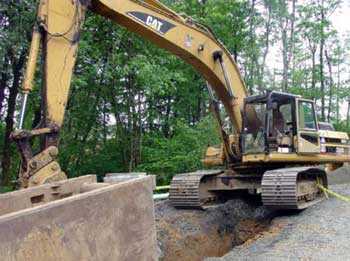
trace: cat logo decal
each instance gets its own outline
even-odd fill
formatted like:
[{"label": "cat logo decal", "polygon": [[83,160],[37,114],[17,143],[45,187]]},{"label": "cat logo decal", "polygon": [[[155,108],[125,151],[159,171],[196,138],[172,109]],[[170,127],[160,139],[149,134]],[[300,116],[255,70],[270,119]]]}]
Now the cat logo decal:
[{"label": "cat logo decal", "polygon": [[131,17],[154,30],[163,35],[165,34],[170,30],[175,27],[175,25],[163,19],[147,14],[142,12],[138,12],[134,11],[135,12],[128,12],[127,14]]}]

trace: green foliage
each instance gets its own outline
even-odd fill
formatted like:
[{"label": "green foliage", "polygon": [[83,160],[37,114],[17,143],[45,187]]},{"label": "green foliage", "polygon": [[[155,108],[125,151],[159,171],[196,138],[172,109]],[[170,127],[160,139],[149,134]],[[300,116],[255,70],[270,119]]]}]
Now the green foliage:
[{"label": "green foliage", "polygon": [[219,138],[217,134],[217,130],[213,120],[211,117],[207,117],[193,127],[190,127],[182,121],[177,121],[174,127],[173,136],[169,139],[160,136],[148,135],[144,137],[143,142],[142,154],[143,156],[142,164],[139,165],[137,169],[152,174],[157,174],[157,184],[169,184],[170,181],[173,175],[177,173],[182,173],[190,171],[194,171],[203,167],[200,160],[204,157],[206,148],[209,144],[212,145],[219,144]]},{"label": "green foliage", "polygon": [[8,186],[0,186],[0,194],[3,193],[5,193],[13,191],[13,188]]},{"label": "green foliage", "polygon": [[[204,79],[191,67],[179,59],[110,21],[88,12],[81,37],[78,59],[73,79],[63,128],[60,133],[60,163],[64,171],[71,177],[87,174],[96,174],[100,177],[109,172],[145,171],[156,175],[159,184],[167,184],[174,174],[195,170],[203,167],[200,161],[208,144],[219,144],[215,124],[209,115],[208,100]],[[324,1],[318,0],[296,1],[296,9],[293,16],[292,1],[263,0],[187,0],[178,1],[162,0],[166,5],[182,14],[186,14],[202,24],[210,27],[215,35],[224,43],[236,59],[248,89],[253,94],[261,93],[267,89],[284,90],[316,100],[319,105],[324,98],[324,104],[319,111],[329,115],[329,120],[336,122],[336,129],[349,131],[350,116],[338,111],[349,101],[348,56],[350,40],[340,36],[332,25],[330,17],[339,6],[339,0]],[[6,0],[0,3],[0,81],[8,76],[6,84],[0,86],[0,92],[8,94],[14,75],[11,71],[13,64],[6,55],[12,50],[16,55],[27,48],[35,15],[36,1],[32,0],[18,1]],[[33,121],[40,119],[40,89],[42,74],[38,65],[34,91],[31,93],[24,127],[33,129]],[[13,145],[11,151],[12,158],[11,175],[16,176],[19,161]],[[272,68],[271,61],[276,55],[281,62],[286,59],[286,76],[280,68]],[[0,160],[3,155],[5,124],[0,123]],[[322,41],[330,59],[320,59],[320,45]],[[3,103],[4,109],[0,111],[0,120],[6,119],[7,95]],[[287,88],[282,87],[285,75]],[[331,72],[327,67],[327,61],[331,66]],[[325,87],[321,88],[322,77]],[[39,147],[36,140],[35,149]],[[323,11],[326,17],[321,17]]]},{"label": "green foliage", "polygon": [[341,121],[339,122],[334,124],[334,126],[336,130],[345,132],[349,134],[350,137],[350,123],[346,121]]}]

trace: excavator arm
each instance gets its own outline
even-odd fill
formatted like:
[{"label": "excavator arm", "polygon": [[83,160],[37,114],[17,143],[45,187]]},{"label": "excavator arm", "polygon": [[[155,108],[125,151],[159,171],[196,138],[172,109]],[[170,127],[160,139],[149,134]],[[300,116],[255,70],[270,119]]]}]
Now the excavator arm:
[{"label": "excavator arm", "polygon": [[[148,0],[142,1],[132,0],[41,0],[38,9],[38,15],[37,24],[34,29],[23,89],[25,96],[31,91],[38,53],[41,45],[43,64],[43,118],[39,127],[32,131],[20,130],[14,132],[12,138],[17,142],[22,158],[20,181],[23,187],[39,184],[55,179],[54,177],[62,177],[62,173],[56,161],[58,141],[58,133],[63,123],[65,110],[69,94],[70,84],[76,59],[81,30],[87,9],[111,20],[181,58],[196,69],[205,79],[223,105],[232,122],[235,134],[239,134],[242,128],[242,120],[241,111],[244,99],[247,95],[246,89],[238,68],[230,53],[220,42],[208,28],[195,22],[190,18],[181,16],[155,0]],[[33,136],[43,135],[42,152],[33,156],[28,142]],[[226,156],[233,159],[239,157],[237,137],[235,153],[230,148],[227,137],[224,141]],[[21,124],[23,119],[25,106],[23,106]]]}]

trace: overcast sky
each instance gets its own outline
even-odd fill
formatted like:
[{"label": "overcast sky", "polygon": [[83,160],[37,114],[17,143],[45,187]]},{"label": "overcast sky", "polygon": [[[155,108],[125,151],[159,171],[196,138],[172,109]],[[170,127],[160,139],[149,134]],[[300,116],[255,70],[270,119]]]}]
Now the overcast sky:
[{"label": "overcast sky", "polygon": [[332,20],[336,29],[343,34],[350,30],[349,22],[350,10],[350,0],[344,0],[344,4],[343,2],[341,9],[340,7],[337,12],[332,16]]},{"label": "overcast sky", "polygon": [[[344,0],[341,9],[340,7],[334,15],[333,13],[332,20],[333,24],[336,29],[342,36],[350,32],[350,25],[349,21],[350,17],[350,0]],[[346,117],[348,103],[344,103],[341,107],[341,112],[342,119]]]}]

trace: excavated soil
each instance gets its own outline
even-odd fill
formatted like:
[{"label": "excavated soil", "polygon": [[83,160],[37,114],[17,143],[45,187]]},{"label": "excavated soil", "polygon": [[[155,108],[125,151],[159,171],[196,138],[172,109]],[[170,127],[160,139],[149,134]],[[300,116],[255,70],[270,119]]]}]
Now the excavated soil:
[{"label": "excavated soil", "polygon": [[[319,214],[311,212],[322,208],[325,212],[322,217],[331,215],[327,212],[336,213],[332,208],[337,204],[345,204],[334,199],[327,201],[310,209],[300,213],[274,212],[263,207],[259,198],[245,195],[241,195],[223,204],[212,207],[206,211],[198,210],[179,210],[170,206],[169,201],[156,202],[155,209],[158,243],[159,260],[170,261],[198,261],[210,257],[221,257],[227,255],[222,259],[207,259],[211,260],[247,260],[248,253],[252,253],[256,260],[260,260],[261,257],[259,253],[256,254],[256,246],[266,238],[271,238],[281,237],[283,230],[287,238],[290,233],[278,224],[278,217],[282,217],[293,225],[295,219],[303,219],[304,215],[306,221],[315,217],[318,219]],[[334,186],[336,184],[350,184],[350,167],[346,166],[328,175],[329,183],[334,190],[348,194],[349,185],[346,188]],[[275,243],[271,242],[261,247],[265,251],[269,251]],[[266,260],[272,260],[266,255]],[[301,230],[299,237],[304,234]],[[230,254],[226,255],[229,251],[233,251]],[[242,253],[238,259],[238,253]],[[303,244],[303,240],[298,243]],[[313,238],[312,233],[309,237]],[[335,216],[333,220],[338,219]],[[282,260],[277,258],[273,260]]]},{"label": "excavated soil", "polygon": [[[233,248],[228,254],[220,258],[212,258],[204,259],[207,261],[247,261],[256,261],[303,260],[317,261],[340,260],[350,260],[349,237],[350,229],[349,225],[350,207],[349,203],[333,197],[320,203],[301,212],[285,213],[273,219],[269,229],[254,240]],[[338,185],[331,185],[330,189],[345,196],[350,197],[350,184],[342,184]]]},{"label": "excavated soil", "polygon": [[182,210],[176,209],[169,205],[169,201],[158,202],[155,207],[157,229],[159,260],[170,261],[180,260],[185,261],[193,261],[202,260],[206,257],[221,257],[231,250],[234,246],[242,244],[257,235],[266,230],[274,214],[261,205],[259,198],[252,198],[244,199],[237,198],[229,201],[223,204],[211,207],[205,211],[201,210]]}]

